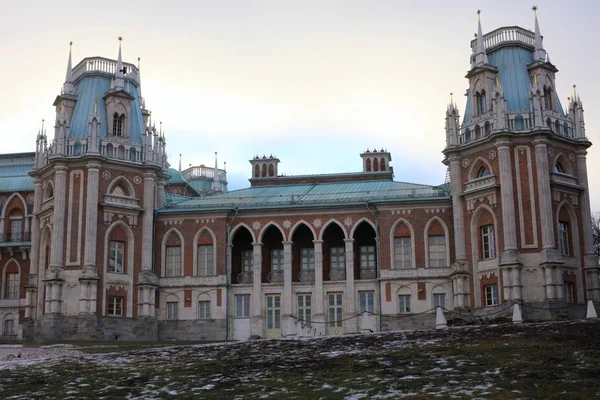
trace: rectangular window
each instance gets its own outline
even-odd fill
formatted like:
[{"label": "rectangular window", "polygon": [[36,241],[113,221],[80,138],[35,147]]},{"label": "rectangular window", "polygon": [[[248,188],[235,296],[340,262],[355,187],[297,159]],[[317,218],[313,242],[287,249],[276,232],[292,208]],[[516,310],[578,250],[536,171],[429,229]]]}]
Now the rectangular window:
[{"label": "rectangular window", "polygon": [[253,262],[253,251],[251,250],[245,250],[243,251],[242,252],[242,271],[246,273],[254,271],[253,270],[253,266],[252,268]]},{"label": "rectangular window", "polygon": [[370,313],[374,313],[374,291],[359,291],[359,312],[361,313],[366,312]]},{"label": "rectangular window", "polygon": [[394,239],[394,269],[412,268],[412,264],[411,259],[412,255],[411,242],[410,237],[399,237]]},{"label": "rectangular window", "polygon": [[304,326],[310,326],[312,319],[312,311],[311,294],[299,294],[297,297],[297,308],[298,316],[300,323]]},{"label": "rectangular window", "polygon": [[235,314],[236,318],[246,318],[250,317],[250,297],[249,293],[244,295],[235,295],[235,306],[236,304]]},{"label": "rectangular window", "polygon": [[376,263],[375,260],[375,246],[360,246],[359,250],[360,252],[360,268],[364,270],[375,270]]},{"label": "rectangular window", "polygon": [[569,235],[568,222],[560,221],[559,222],[559,248],[560,246],[561,255],[565,256],[569,256],[570,254],[569,243]]},{"label": "rectangular window", "polygon": [[493,284],[491,285],[485,285],[484,287],[485,303],[486,306],[492,306],[497,305],[499,304],[498,297],[498,289],[497,284]]},{"label": "rectangular window", "polygon": [[575,286],[573,282],[566,282],[564,283],[565,293],[565,298],[566,302],[571,304],[576,302],[575,301]]},{"label": "rectangular window", "polygon": [[434,293],[433,296],[433,305],[435,308],[439,307],[446,308],[446,294],[444,293]]},{"label": "rectangular window", "polygon": [[172,277],[181,276],[181,246],[166,246],[166,277]]},{"label": "rectangular window", "polygon": [[211,319],[211,302],[207,300],[203,301],[199,301],[198,304],[198,319]]},{"label": "rectangular window", "polygon": [[14,320],[10,319],[6,319],[4,322],[3,333],[4,336],[14,336],[15,334],[14,324]]},{"label": "rectangular window", "polygon": [[428,236],[428,241],[429,267],[447,267],[446,259],[446,255],[445,236]]},{"label": "rectangular window", "polygon": [[109,272],[120,273],[124,273],[124,254],[125,242],[121,241],[111,241],[109,251]]},{"label": "rectangular window", "polygon": [[301,270],[304,271],[314,271],[315,267],[315,259],[314,248],[302,248],[301,251]]},{"label": "rectangular window", "polygon": [[491,225],[486,225],[481,227],[482,249],[482,256],[483,260],[486,260],[495,258],[495,247],[494,232],[493,225],[489,224]]},{"label": "rectangular window", "polygon": [[283,271],[283,266],[284,262],[283,255],[283,249],[273,249],[271,252],[271,263],[272,271],[281,272]]},{"label": "rectangular window", "polygon": [[5,298],[10,299],[15,299],[19,298],[19,274],[15,273],[10,273],[6,275]]},{"label": "rectangular window", "polygon": [[205,276],[209,276],[214,275],[214,260],[213,245],[199,245],[198,248],[198,275]]},{"label": "rectangular window", "polygon": [[399,307],[399,313],[410,313],[411,311],[411,295],[399,295],[398,299]]},{"label": "rectangular window", "polygon": [[342,327],[343,311],[343,293],[328,293],[328,305],[329,327]]},{"label": "rectangular window", "polygon": [[124,298],[122,297],[121,297],[112,296],[108,297],[108,315],[111,316],[123,316],[123,308]]},{"label": "rectangular window", "polygon": [[178,318],[178,303],[179,302],[176,301],[172,302],[167,302],[166,305],[166,319],[169,320],[177,320]]},{"label": "rectangular window", "polygon": [[275,295],[266,295],[266,310],[267,330],[277,329],[281,329],[281,298],[279,294]]},{"label": "rectangular window", "polygon": [[330,247],[330,280],[345,280],[345,247]]},{"label": "rectangular window", "polygon": [[15,219],[10,219],[10,236],[9,241],[12,242],[18,242],[22,241],[23,237],[22,232],[22,220],[21,218],[17,218]]}]

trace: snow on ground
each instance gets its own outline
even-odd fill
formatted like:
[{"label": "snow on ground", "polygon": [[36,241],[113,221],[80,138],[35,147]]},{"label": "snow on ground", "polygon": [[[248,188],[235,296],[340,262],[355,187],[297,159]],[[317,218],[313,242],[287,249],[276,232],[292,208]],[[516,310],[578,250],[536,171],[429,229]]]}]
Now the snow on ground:
[{"label": "snow on ground", "polygon": [[[468,356],[489,342],[474,342],[488,337],[493,344],[503,345],[512,338],[526,337],[541,331],[558,334],[571,322],[511,326],[449,328],[445,331],[416,331],[322,337],[309,340],[261,340],[200,345],[171,346],[121,352],[116,344],[106,343],[112,352],[91,354],[74,345],[56,345],[33,348],[21,346],[0,346],[0,393],[9,393],[6,398],[59,397],[77,399],[93,394],[99,398],[125,397],[135,399],[189,396],[200,398],[285,398],[300,390],[313,390],[315,398],[364,399],[392,399],[421,395],[445,398],[489,398],[501,388],[507,372],[503,366],[486,365],[479,354]],[[570,357],[577,366],[574,370],[589,369],[595,366],[584,357],[584,351],[570,352]],[[30,391],[13,395],[9,390],[21,380],[26,378],[31,384],[24,386]],[[521,396],[520,387],[504,388],[515,397]],[[457,346],[464,348],[466,353],[455,352]],[[238,393],[241,387],[248,392]]]}]

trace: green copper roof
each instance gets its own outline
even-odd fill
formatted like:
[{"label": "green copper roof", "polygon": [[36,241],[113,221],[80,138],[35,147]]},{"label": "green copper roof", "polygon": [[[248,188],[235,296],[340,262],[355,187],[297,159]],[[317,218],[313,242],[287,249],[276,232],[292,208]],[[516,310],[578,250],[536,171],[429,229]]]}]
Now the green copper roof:
[{"label": "green copper roof", "polygon": [[211,195],[199,198],[195,198],[162,208],[158,212],[174,212],[190,210],[241,209],[284,208],[296,208],[320,206],[329,206],[383,202],[408,201],[432,199],[449,198],[447,190],[442,186],[434,186],[390,181],[362,181],[266,186],[252,187],[230,192]]},{"label": "green copper roof", "polygon": [[33,178],[29,177],[29,172],[33,170],[35,153],[18,153],[16,154],[5,154],[0,156],[0,192],[33,191],[34,187],[33,182]]}]

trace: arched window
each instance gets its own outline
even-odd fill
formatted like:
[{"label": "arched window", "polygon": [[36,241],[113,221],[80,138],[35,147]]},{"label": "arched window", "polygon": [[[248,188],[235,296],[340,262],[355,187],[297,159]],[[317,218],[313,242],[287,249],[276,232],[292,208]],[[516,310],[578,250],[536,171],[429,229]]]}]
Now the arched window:
[{"label": "arched window", "polygon": [[465,135],[464,133],[465,139],[465,143],[467,143],[471,141],[471,132],[469,128],[468,127],[465,131]]},{"label": "arched window", "polygon": [[484,134],[485,136],[489,136],[491,133],[491,125],[489,121],[486,121],[484,127]]},{"label": "arched window", "polygon": [[563,131],[565,136],[570,136],[569,133],[569,128],[567,122],[564,122],[563,125]]},{"label": "arched window", "polygon": [[549,129],[552,130],[553,130],[553,126],[552,122],[550,118],[547,118],[546,123]]},{"label": "arched window", "polygon": [[114,149],[113,145],[109,143],[106,147],[106,156],[109,157],[114,157]]},{"label": "arched window", "polygon": [[73,150],[73,155],[81,155],[82,153],[82,146],[81,142],[78,141],[74,143]]},{"label": "arched window", "polygon": [[552,92],[551,88],[546,88],[545,86],[544,91],[544,108],[547,110],[551,110],[553,109],[552,102]]},{"label": "arched window", "polygon": [[482,90],[481,94],[479,97],[479,106],[480,114],[483,114],[487,112],[487,108],[486,95],[485,90]]},{"label": "arched window", "polygon": [[272,163],[270,165],[269,163],[268,172],[270,177],[274,176],[274,167]]},{"label": "arched window", "polygon": [[386,170],[386,166],[385,159],[382,157],[380,161],[380,169],[381,171],[385,171]]},{"label": "arched window", "polygon": [[479,169],[477,177],[479,178],[484,177],[491,175],[490,171],[489,170],[486,166],[483,166]]},{"label": "arched window", "polygon": [[481,129],[479,125],[476,125],[475,128],[475,135],[474,139],[476,140],[480,138],[481,138]]},{"label": "arched window", "polygon": [[254,168],[254,177],[256,178],[260,177],[260,167],[257,163]]},{"label": "arched window", "polygon": [[371,171],[371,162],[370,158],[367,158],[366,161],[366,171]]},{"label": "arched window", "polygon": [[261,173],[262,171],[262,177],[267,177],[267,166],[266,164],[262,164]]},{"label": "arched window", "polygon": [[114,113],[113,118],[113,135],[118,136],[123,136],[125,121],[125,115],[123,114],[119,115],[118,113]]},{"label": "arched window", "polygon": [[121,196],[126,196],[128,195],[122,186],[118,185],[116,185],[113,189],[111,193],[111,194]]},{"label": "arched window", "polygon": [[554,172],[559,173],[566,173],[564,168],[561,162],[559,161],[558,163],[557,161],[554,167]]},{"label": "arched window", "polygon": [[373,161],[373,171],[379,171],[379,163],[377,158],[374,158]]},{"label": "arched window", "polygon": [[517,115],[514,119],[514,129],[518,131],[520,131],[524,130],[524,120],[522,116],[521,115]]},{"label": "arched window", "polygon": [[475,95],[475,105],[476,109],[475,111],[475,115],[477,115],[481,114],[481,96],[479,92],[476,92]]},{"label": "arched window", "polygon": [[557,119],[555,122],[555,133],[557,134],[561,134],[561,126],[559,121]]},{"label": "arched window", "polygon": [[129,160],[132,161],[136,161],[136,149],[134,147],[130,147],[129,152]]},{"label": "arched window", "polygon": [[118,158],[120,159],[124,159],[125,157],[125,150],[124,146],[120,145],[118,148]]}]

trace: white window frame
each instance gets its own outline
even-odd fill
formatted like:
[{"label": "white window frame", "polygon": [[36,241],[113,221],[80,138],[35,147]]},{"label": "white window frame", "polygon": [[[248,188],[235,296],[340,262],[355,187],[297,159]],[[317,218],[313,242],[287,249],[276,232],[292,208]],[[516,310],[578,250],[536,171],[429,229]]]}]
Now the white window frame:
[{"label": "white window frame", "polygon": [[297,295],[297,311],[298,317],[302,326],[311,326],[312,318],[312,294],[301,293]]},{"label": "white window frame", "polygon": [[235,296],[235,318],[250,318],[250,294],[239,294]]},{"label": "white window frame", "polygon": [[375,313],[374,300],[374,291],[370,290],[365,291],[358,291],[359,297],[359,313],[367,312],[370,313]]},{"label": "white window frame", "polygon": [[204,320],[205,319],[211,319],[211,301],[209,300],[202,300],[198,301],[198,319]]},{"label": "white window frame", "polygon": [[484,285],[483,289],[484,293],[485,306],[495,306],[499,304],[498,289],[498,284],[490,284],[488,285]]},{"label": "white window frame", "polygon": [[124,273],[125,269],[124,267],[125,265],[125,248],[126,242],[117,240],[110,240],[109,245],[109,252],[108,273]]},{"label": "white window frame", "polygon": [[398,297],[398,309],[400,314],[411,313],[411,295],[409,294],[399,294]]},{"label": "white window frame", "polygon": [[560,251],[562,256],[570,256],[569,239],[569,223],[566,221],[559,221],[558,227],[559,241],[559,245]]},{"label": "white window frame", "polygon": [[446,235],[429,235],[427,244],[428,258],[428,267],[447,267],[446,250]]},{"label": "white window frame", "polygon": [[7,273],[5,276],[5,299],[18,299],[19,297],[20,281],[19,283],[20,277],[20,273]]},{"label": "white window frame", "polygon": [[373,268],[375,271],[376,265],[376,258],[375,245],[364,245],[359,247],[360,263],[360,269],[368,269]]},{"label": "white window frame", "polygon": [[120,296],[109,296],[108,299],[107,315],[110,316],[117,317],[121,317],[125,314],[123,312],[124,310],[123,306],[124,304],[124,298]]},{"label": "white window frame", "polygon": [[276,272],[281,272],[282,274],[284,267],[284,253],[283,249],[272,249],[271,252],[271,271]]},{"label": "white window frame", "polygon": [[16,335],[15,328],[15,320],[11,318],[6,318],[8,319],[5,319],[2,328],[3,326],[3,333],[2,331],[3,336],[14,336]]},{"label": "white window frame", "polygon": [[315,269],[315,255],[314,248],[310,247],[312,248],[302,248],[300,249],[301,257],[301,271],[314,271]]},{"label": "white window frame", "polygon": [[571,304],[575,303],[575,292],[576,288],[574,282],[566,281],[564,282],[565,298],[565,299],[567,303]]},{"label": "white window frame", "polygon": [[241,252],[242,264],[242,272],[246,272],[246,273],[254,271],[253,270],[253,251],[251,250],[244,250]]},{"label": "white window frame", "polygon": [[182,257],[180,244],[173,246],[166,246],[165,249],[166,256],[165,259],[165,277],[178,277],[182,276],[182,268],[181,257]]},{"label": "white window frame", "polygon": [[342,292],[329,292],[328,295],[328,326],[332,328],[339,327],[343,327],[343,317],[344,297]]},{"label": "white window frame", "polygon": [[432,298],[433,296],[433,306],[434,308],[441,307],[444,309],[446,308],[446,293],[433,293]]},{"label": "white window frame", "polygon": [[480,230],[481,234],[482,252],[482,259],[487,260],[496,258],[495,251],[495,244],[494,227],[492,223],[487,225],[481,226]]},{"label": "white window frame", "polygon": [[345,271],[345,247],[341,246],[330,247],[330,270],[341,270]]},{"label": "white window frame", "polygon": [[197,263],[198,261],[197,271],[199,276],[211,276],[215,275],[214,266],[214,248],[212,244],[210,245],[198,245],[197,254]]},{"label": "white window frame", "polygon": [[16,217],[9,217],[10,232],[9,233],[10,236],[9,241],[12,242],[19,242],[24,241],[23,232],[23,218],[20,216]]},{"label": "white window frame", "polygon": [[179,303],[178,301],[167,301],[166,304],[166,320],[171,321],[176,320],[178,319],[178,315]]},{"label": "white window frame", "polygon": [[393,269],[404,269],[412,267],[412,252],[411,237],[394,237],[394,262]]}]

